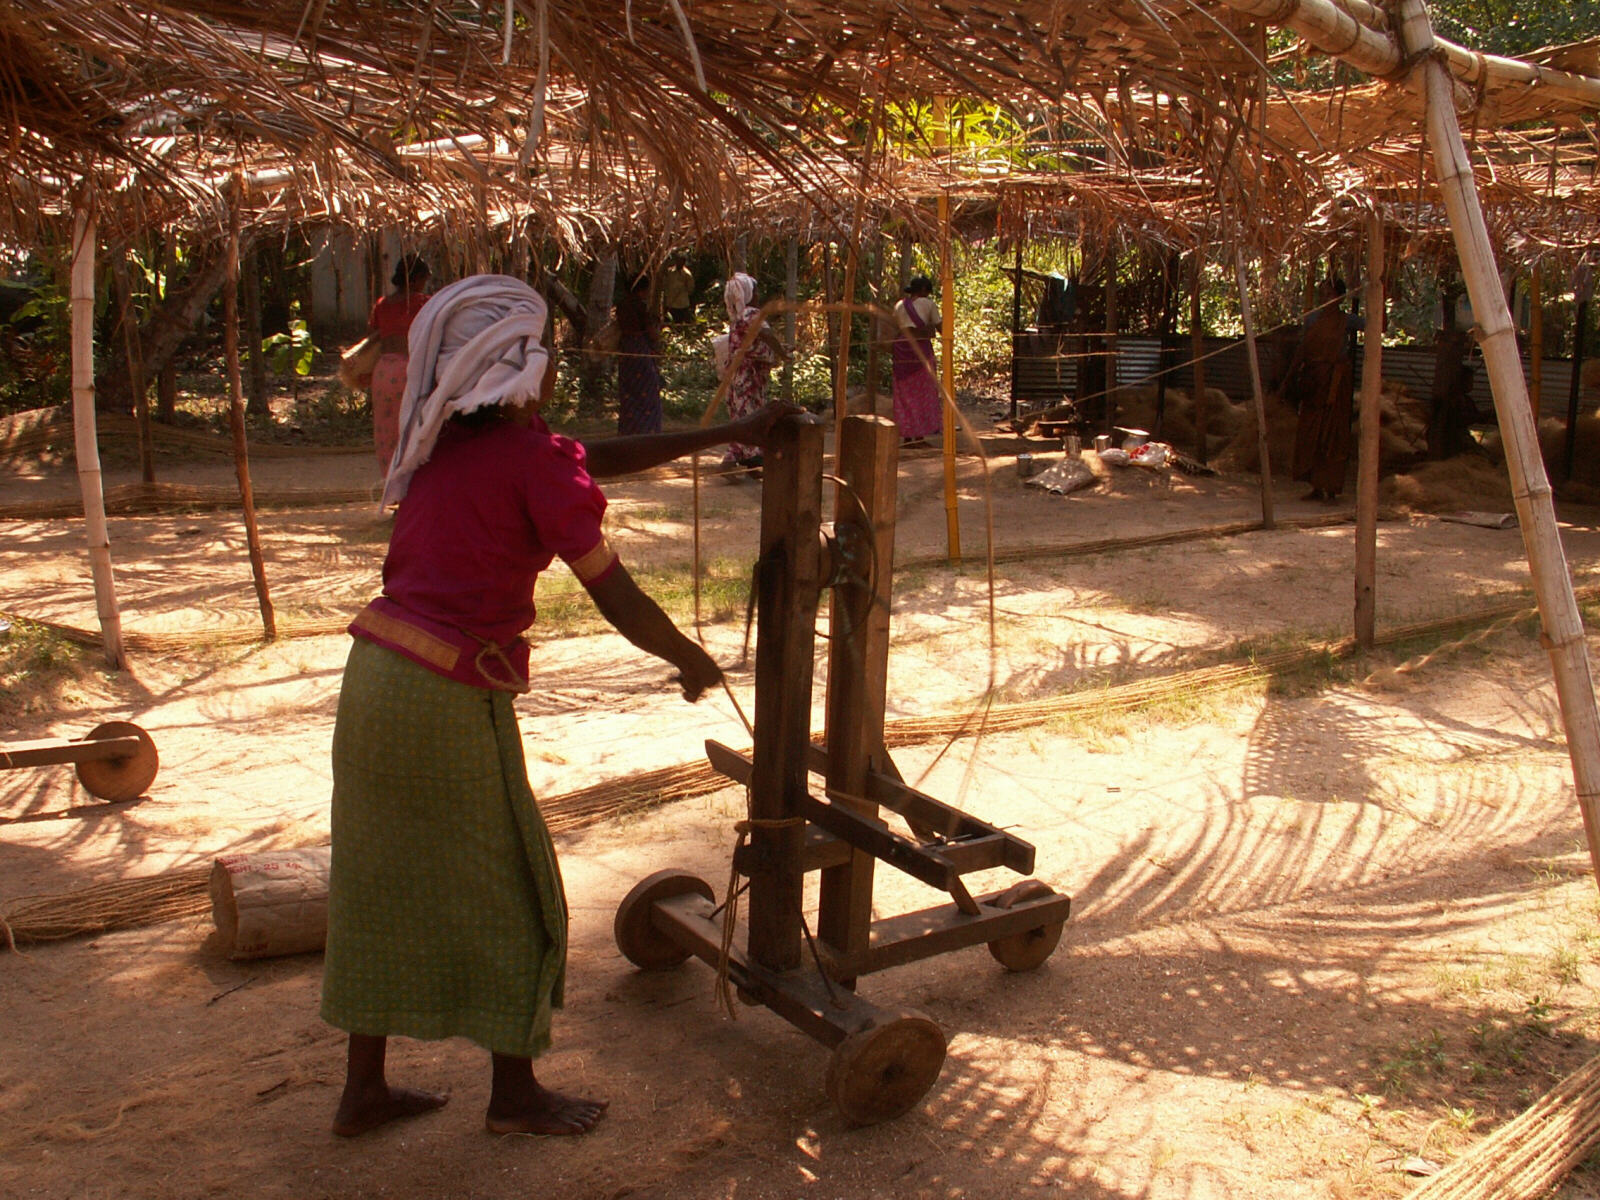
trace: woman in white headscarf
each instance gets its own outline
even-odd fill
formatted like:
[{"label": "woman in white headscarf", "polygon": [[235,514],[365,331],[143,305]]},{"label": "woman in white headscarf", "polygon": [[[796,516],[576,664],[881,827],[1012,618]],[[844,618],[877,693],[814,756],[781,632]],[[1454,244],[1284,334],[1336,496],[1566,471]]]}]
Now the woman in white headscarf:
[{"label": "woman in white headscarf", "polygon": [[[766,387],[773,366],[787,357],[787,352],[770,325],[763,322],[758,333],[753,332],[760,310],[754,303],[756,281],[752,276],[739,271],[725,285],[724,296],[728,317],[728,352],[732,376],[728,384],[727,398],[730,416],[737,421],[761,410],[767,404]],[[729,445],[724,461],[726,468],[751,470],[759,468],[762,460],[759,447],[735,442]],[[741,360],[740,351],[748,346]]]},{"label": "woman in white headscarf", "polygon": [[350,1033],[346,1081],[333,1129],[345,1137],[440,1107],[444,1096],[389,1086],[384,1069],[388,1036],[466,1037],[490,1050],[493,1070],[485,1124],[495,1133],[576,1134],[592,1128],[606,1105],[553,1093],[537,1082],[531,1060],[549,1045],[552,1010],[562,1005],[567,935],[566,907],[554,849],[528,784],[512,697],[529,689],[529,647],[521,635],[533,622],[536,577],[558,556],[566,562],[607,620],[639,648],[673,665],[684,697],[692,701],[722,678],[716,663],[639,590],[601,533],[606,500],[593,479],[640,469],[735,438],[761,443],[775,413],[714,429],[617,438],[587,447],[551,432],[536,413],[553,382],[553,363],[543,344],[547,313],[540,294],[510,276],[476,276],[439,291],[419,313],[410,332],[408,380],[384,502],[399,504],[379,595],[350,625],[354,641],[342,683],[333,746],[333,859],[322,1015]]}]

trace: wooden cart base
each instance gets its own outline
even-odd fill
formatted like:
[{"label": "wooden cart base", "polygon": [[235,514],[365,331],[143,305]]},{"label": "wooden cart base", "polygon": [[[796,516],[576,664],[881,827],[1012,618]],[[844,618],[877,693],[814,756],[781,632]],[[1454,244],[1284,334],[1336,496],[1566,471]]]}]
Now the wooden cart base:
[{"label": "wooden cart base", "polygon": [[[919,1012],[882,1009],[855,993],[862,975],[982,944],[1008,971],[1034,970],[1057,947],[1072,901],[1032,878],[1002,891],[973,897],[962,875],[1003,866],[1025,876],[1035,865],[1030,843],[904,784],[883,744],[898,430],[880,417],[846,419],[838,457],[839,510],[831,530],[820,524],[822,426],[802,416],[779,422],[765,453],[758,596],[755,745],[750,758],[708,741],[707,758],[722,773],[750,789],[749,841],[734,852],[733,871],[750,882],[744,945],[725,939],[725,913],[708,884],[685,871],[661,871],[640,882],[621,903],[615,921],[617,944],[629,961],[646,970],[670,969],[694,956],[722,971],[743,1002],[765,1007],[833,1050],[825,1087],[846,1120],[865,1125],[898,1117],[916,1104],[939,1077],[946,1039],[936,1023]],[[872,874],[881,861],[946,894],[949,902],[874,921]],[[815,618],[825,589],[833,589],[826,747],[812,744],[810,730]],[[802,913],[805,875],[819,875],[816,936]],[[883,820],[884,809],[900,818],[906,833]],[[811,776],[822,777],[822,796],[812,794]]]}]

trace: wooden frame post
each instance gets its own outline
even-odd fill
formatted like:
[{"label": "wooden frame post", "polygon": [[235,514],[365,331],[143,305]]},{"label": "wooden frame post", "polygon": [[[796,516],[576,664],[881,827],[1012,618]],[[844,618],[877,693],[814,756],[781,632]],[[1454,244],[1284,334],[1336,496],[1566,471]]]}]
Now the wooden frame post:
[{"label": "wooden frame post", "polygon": [[752,818],[757,822],[751,834],[749,954],[758,965],[780,973],[801,965],[802,827],[797,819],[807,792],[815,618],[823,585],[820,537],[823,422],[800,414],[775,423],[764,456],[758,592],[755,735],[750,790]]},{"label": "wooden frame post", "polygon": [[953,331],[955,309],[950,202],[948,191],[940,191],[938,198],[938,215],[940,231],[941,291],[941,366],[942,376],[944,501],[947,529],[947,557],[951,563],[959,562],[961,557],[956,470],[956,441],[959,419],[955,403],[955,387]]},{"label": "wooden frame post", "polygon": [[1524,540],[1543,629],[1541,638],[1549,653],[1590,856],[1600,883],[1600,726],[1582,622],[1562,546],[1512,324],[1497,271],[1471,165],[1455,110],[1451,77],[1443,62],[1435,56],[1432,27],[1423,0],[1399,0],[1394,17],[1402,50],[1421,73],[1424,87],[1428,139],[1479,332],[1479,339],[1490,380],[1519,522]]},{"label": "wooden frame post", "polygon": [[223,291],[224,323],[224,343],[230,398],[230,416],[236,468],[253,579],[266,638],[271,641],[277,637],[274,611],[269,592],[255,511],[249,467],[239,347],[239,313],[240,243],[239,188],[235,187],[230,202],[225,284]]},{"label": "wooden frame post", "polygon": [[1382,379],[1382,342],[1385,328],[1384,229],[1382,217],[1374,211],[1367,221],[1367,258],[1363,305],[1365,317],[1362,384],[1360,403],[1356,512],[1354,628],[1358,646],[1370,650],[1375,642],[1375,580]]},{"label": "wooden frame post", "polygon": [[1240,299],[1242,318],[1257,429],[1257,437],[1260,460],[1260,480],[1263,528],[1270,530],[1275,526],[1273,505],[1270,449],[1253,314],[1253,306],[1250,299],[1248,279],[1243,256],[1242,245],[1236,241],[1234,248],[1235,267]]},{"label": "wooden frame post", "polygon": [[85,530],[103,646],[110,666],[118,670],[126,668],[127,661],[115,588],[104,502],[103,479],[96,437],[94,366],[94,324],[97,228],[88,206],[93,202],[87,194],[80,200],[74,218],[70,294],[71,365],[75,451],[85,519]]},{"label": "wooden frame post", "polygon": [[[1581,375],[1584,362],[1584,339],[1588,323],[1589,283],[1588,278],[1582,278],[1575,287],[1576,299],[1574,318],[1573,351],[1564,437],[1563,460],[1563,479],[1570,481],[1574,472],[1578,420],[1581,391]],[[1587,272],[1580,266],[1580,271],[1586,276]]]},{"label": "wooden frame post", "polygon": [[[886,703],[892,571],[883,568],[893,562],[895,532],[898,429],[890,419],[871,416],[853,416],[843,424],[837,459],[844,486],[838,489],[835,526],[848,575],[834,590],[831,612],[827,704],[828,762],[826,781],[831,800],[869,819],[876,819],[879,805],[866,799],[869,771],[890,772],[881,737]],[[819,898],[818,937],[825,945],[844,954],[864,954],[869,947],[875,858],[857,847],[845,863],[822,870]]]}]

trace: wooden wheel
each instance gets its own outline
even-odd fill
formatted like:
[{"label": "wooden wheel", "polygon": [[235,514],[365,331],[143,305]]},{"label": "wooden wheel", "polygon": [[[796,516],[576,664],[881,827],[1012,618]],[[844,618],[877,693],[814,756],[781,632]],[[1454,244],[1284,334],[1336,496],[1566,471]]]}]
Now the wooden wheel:
[{"label": "wooden wheel", "polygon": [[642,970],[664,970],[678,965],[690,958],[690,952],[660,932],[653,923],[652,912],[654,904],[658,901],[689,894],[699,895],[708,900],[715,899],[710,885],[696,876],[680,870],[669,869],[654,873],[637,883],[620,903],[614,922],[614,935],[618,948],[629,961]]},{"label": "wooden wheel", "polygon": [[921,1013],[907,1012],[887,1022],[849,1036],[835,1048],[830,1059],[825,1084],[828,1095],[847,1122],[857,1125],[870,1125],[897,1118],[910,1110],[926,1094],[941,1073],[947,1041],[937,1024]]},{"label": "wooden wheel", "polygon": [[[1065,922],[1053,922],[1048,924],[994,940],[987,944],[991,954],[1007,971],[1020,972],[1032,970],[1043,964],[1058,946]],[[997,896],[993,902],[994,907],[1009,910],[1021,902],[1054,895],[1054,890],[1041,881],[1030,879],[1019,882]]]},{"label": "wooden wheel", "polygon": [[89,733],[86,740],[128,737],[138,737],[140,748],[132,754],[112,758],[92,759],[78,762],[76,768],[77,777],[90,794],[100,799],[113,802],[131,801],[143,795],[157,774],[159,763],[158,753],[152,738],[140,727],[130,722],[114,721],[101,724]]}]

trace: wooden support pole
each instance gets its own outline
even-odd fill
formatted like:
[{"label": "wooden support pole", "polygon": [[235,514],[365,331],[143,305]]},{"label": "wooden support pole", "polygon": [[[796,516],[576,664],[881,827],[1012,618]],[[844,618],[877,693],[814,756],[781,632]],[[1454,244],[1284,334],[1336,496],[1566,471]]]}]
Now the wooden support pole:
[{"label": "wooden support pole", "polygon": [[750,813],[759,824],[752,830],[748,952],[756,964],[776,972],[801,966],[802,827],[797,818],[807,795],[815,620],[823,581],[820,537],[823,422],[803,413],[776,422],[764,454],[757,615],[755,740],[752,757]]},{"label": "wooden support pole", "polygon": [[784,320],[785,342],[788,353],[782,366],[781,384],[783,397],[786,402],[792,403],[794,396],[794,358],[797,336],[798,272],[798,238],[791,237],[787,240],[785,254],[785,298],[787,305]]},{"label": "wooden support pole", "polygon": [[1373,212],[1367,222],[1367,260],[1363,304],[1365,314],[1362,386],[1360,401],[1356,522],[1354,621],[1356,642],[1364,649],[1371,649],[1375,642],[1375,582],[1382,373],[1382,343],[1385,326],[1384,229],[1381,216]]},{"label": "wooden support pole", "polygon": [[[165,356],[157,375],[157,418],[166,423],[175,423],[177,390],[176,373],[176,351]],[[163,284],[162,301],[172,294],[178,265],[177,234],[169,229],[162,237],[162,276]]]},{"label": "wooden support pole", "polygon": [[96,437],[93,328],[94,324],[97,231],[87,197],[80,200],[74,219],[70,306],[71,364],[75,448],[90,562],[103,645],[110,666],[123,670],[127,664],[113,574],[104,502],[103,481]]},{"label": "wooden support pole", "polygon": [[1566,562],[1510,318],[1501,287],[1471,165],[1457,119],[1449,72],[1433,54],[1433,33],[1423,0],[1400,0],[1396,8],[1401,46],[1422,76],[1425,89],[1428,138],[1479,333],[1479,339],[1490,380],[1519,522],[1525,543],[1546,646],[1550,656],[1590,856],[1600,883],[1600,726],[1582,622]]},{"label": "wooden support pole", "polygon": [[1534,418],[1537,422],[1542,402],[1544,343],[1544,333],[1542,291],[1542,267],[1536,264],[1531,273],[1528,296],[1529,302],[1530,401]]},{"label": "wooden support pole", "polygon": [[113,283],[116,291],[119,315],[134,407],[142,480],[148,484],[156,481],[148,398],[137,321],[132,304],[132,287],[126,260],[132,248],[125,248],[122,254],[113,258]]},{"label": "wooden support pole", "polygon": [[1010,418],[1013,423],[1019,418],[1019,384],[1017,366],[1022,345],[1022,291],[1023,247],[1019,238],[1015,251],[1012,299],[1012,329],[1010,399]]},{"label": "wooden support pole", "polygon": [[1105,303],[1104,338],[1105,369],[1104,373],[1105,405],[1108,428],[1112,425],[1113,411],[1116,400],[1115,395],[1118,384],[1117,357],[1118,299],[1117,255],[1114,247],[1109,246],[1105,272],[1104,299]]},{"label": "wooden support pole", "polygon": [[275,617],[268,587],[253,501],[253,492],[249,470],[239,347],[239,319],[238,304],[240,253],[238,187],[230,200],[225,286],[223,290],[224,324],[224,344],[230,395],[230,423],[232,430],[235,461],[253,579],[266,639],[276,639]]},{"label": "wooden support pole", "polygon": [[[866,318],[867,340],[867,354],[865,368],[865,388],[864,411],[870,415],[876,415],[878,404],[881,331],[877,314],[869,313]],[[871,267],[868,274],[869,302],[875,305],[880,303],[884,265],[884,240],[880,229],[874,238],[870,256]]]},{"label": "wooden support pole", "polygon": [[[852,416],[842,426],[837,458],[839,474],[848,486],[838,489],[835,516],[841,552],[848,555],[846,580],[834,589],[830,630],[827,705],[828,754],[827,785],[833,802],[868,818],[876,818],[878,805],[865,799],[869,772],[889,770],[882,756],[889,642],[891,583],[895,533],[898,427],[888,418]],[[822,871],[819,895],[818,937],[831,948],[847,955],[867,951],[871,926],[874,858],[857,848],[846,863]]]},{"label": "wooden support pole", "polygon": [[942,357],[944,497],[947,523],[947,555],[951,563],[959,562],[961,557],[956,472],[956,442],[959,420],[954,400],[955,390],[953,336],[955,309],[950,203],[948,192],[941,191],[938,198],[938,215],[940,230],[941,282],[941,349]]},{"label": "wooden support pole", "polygon": [[1581,378],[1584,361],[1584,341],[1588,322],[1587,317],[1589,301],[1587,280],[1576,289],[1577,293],[1574,320],[1573,351],[1564,441],[1563,462],[1563,479],[1570,481],[1574,470],[1578,419],[1581,389]]},{"label": "wooden support pole", "polygon": [[265,357],[262,350],[263,332],[258,258],[260,248],[254,242],[243,255],[240,266],[240,284],[242,303],[244,350],[248,364],[247,415],[270,421],[272,415],[268,401]]},{"label": "wooden support pole", "polygon": [[1198,244],[1193,254],[1193,278],[1190,296],[1190,354],[1192,365],[1192,402],[1196,441],[1196,456],[1202,464],[1208,463],[1207,434],[1207,405],[1204,336],[1201,297],[1204,281],[1204,249]]},{"label": "wooden support pole", "polygon": [[1258,448],[1260,457],[1260,480],[1263,528],[1271,530],[1274,526],[1270,448],[1266,419],[1264,396],[1261,378],[1250,289],[1241,244],[1235,241],[1234,251],[1235,265],[1241,308],[1241,312],[1257,429]]}]

